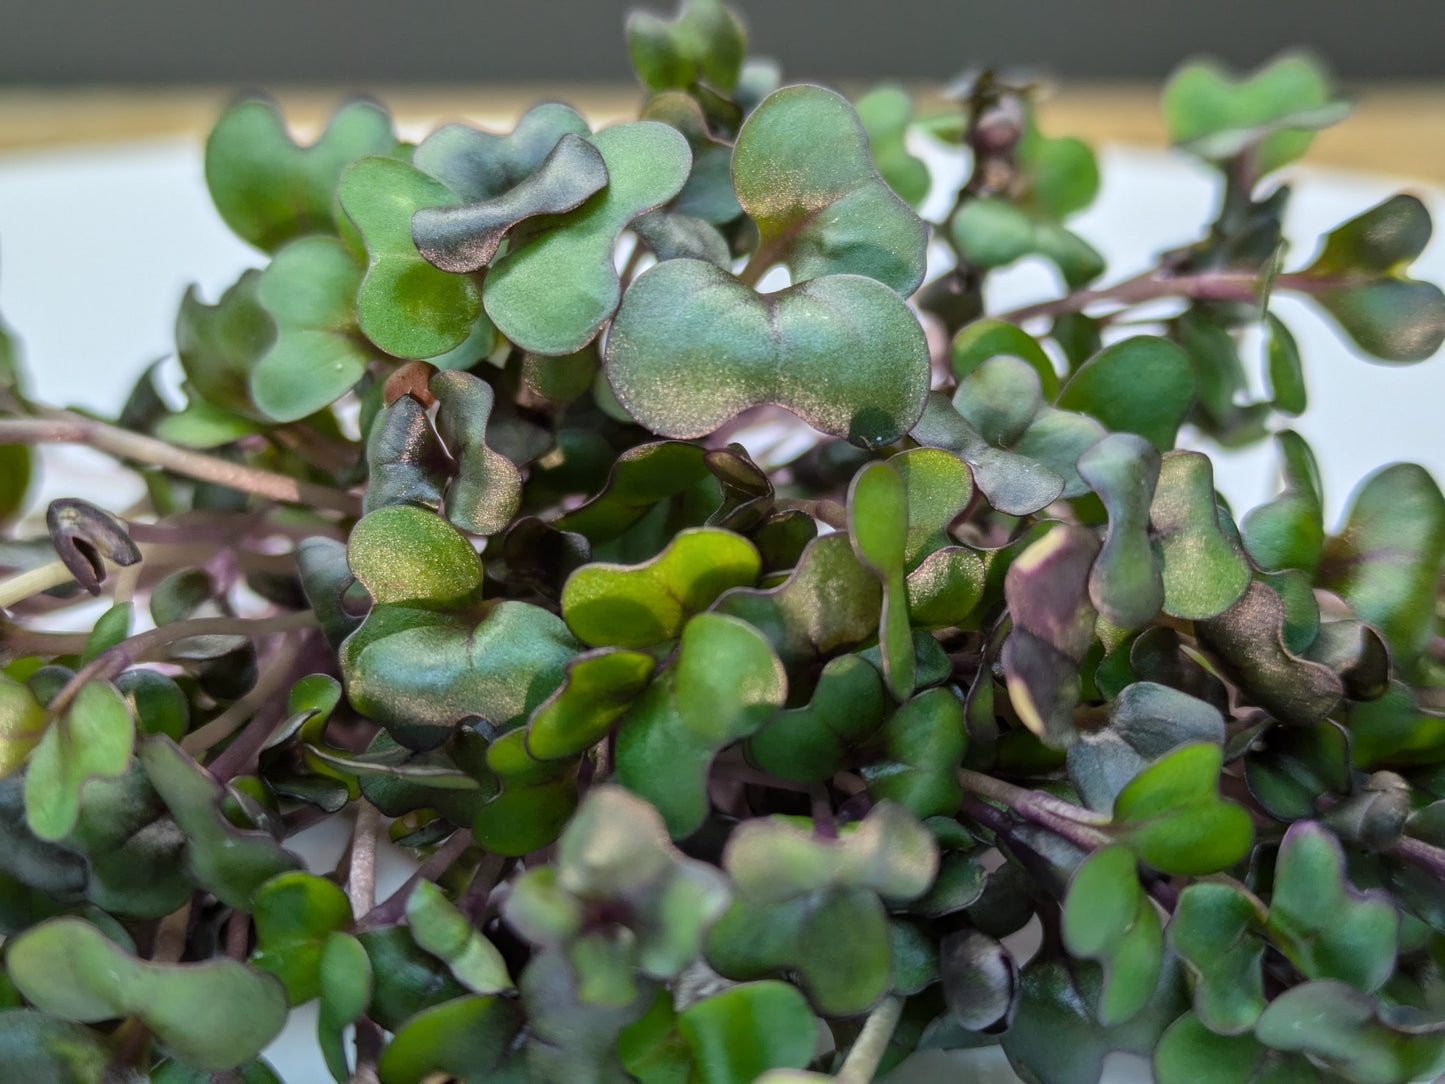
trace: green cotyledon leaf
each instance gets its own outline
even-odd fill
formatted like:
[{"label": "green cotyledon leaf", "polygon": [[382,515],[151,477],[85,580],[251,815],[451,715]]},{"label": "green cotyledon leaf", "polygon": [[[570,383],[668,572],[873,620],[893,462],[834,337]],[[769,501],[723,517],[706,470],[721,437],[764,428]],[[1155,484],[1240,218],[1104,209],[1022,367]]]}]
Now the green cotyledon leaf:
[{"label": "green cotyledon leaf", "polygon": [[1160,455],[1152,443],[1132,433],[1115,432],[1096,443],[1080,457],[1076,466],[1081,476],[1094,489],[1108,512],[1108,527],[1100,551],[1089,574],[1089,597],[1102,617],[1120,628],[1140,628],[1152,620],[1166,601],[1162,571],[1153,552],[1148,515],[1160,472]]},{"label": "green cotyledon leaf", "polygon": [[1347,877],[1344,852],[1335,836],[1317,822],[1301,821],[1290,826],[1279,849],[1267,926],[1272,941],[1308,979],[1339,979],[1368,994],[1380,987],[1394,973],[1401,918],[1391,897],[1382,890],[1358,891]]},{"label": "green cotyledon leaf", "polygon": [[1196,380],[1187,356],[1178,346],[1158,336],[1134,336],[1106,347],[1083,364],[1070,377],[1057,398],[1059,408],[1085,414],[1098,419],[1109,431],[1135,433],[1151,441],[1161,453],[1173,449],[1177,432],[1195,398]]},{"label": "green cotyledon leaf", "polygon": [[760,228],[759,261],[786,264],[795,283],[833,274],[856,274],[874,278],[905,297],[922,283],[928,232],[925,224],[880,176],[869,152],[868,137],[852,105],[837,93],[815,85],[795,85],[774,92],[753,111],[739,133],[733,156],[733,178],[739,202]]},{"label": "green cotyledon leaf", "polygon": [[541,214],[560,214],[572,210],[608,183],[607,168],[600,152],[583,137],[565,133],[537,169],[506,192],[486,200],[455,206],[428,207],[416,211],[412,217],[412,237],[419,252],[428,262],[445,271],[459,274],[481,270],[493,260],[504,237],[518,223]]},{"label": "green cotyledon leaf", "polygon": [[488,316],[509,340],[536,354],[560,355],[575,352],[588,343],[615,312],[623,291],[613,260],[613,249],[622,230],[635,218],[668,202],[682,187],[692,163],[687,141],[672,127],[652,120],[607,127],[589,138],[605,163],[609,184],[574,210],[558,217],[494,262],[486,281],[483,300]]},{"label": "green cotyledon leaf", "polygon": [[787,679],[781,662],[764,636],[743,620],[710,611],[692,617],[683,629],[676,664],[653,685],[621,725],[616,748],[616,780],[660,809],[672,837],[683,838],[700,827],[710,808],[706,788],[707,770],[721,748],[757,732],[786,700]]},{"label": "green cotyledon leaf", "polygon": [[1429,641],[1434,623],[1434,589],[1445,567],[1445,498],[1429,472],[1415,464],[1396,464],[1378,471],[1363,481],[1353,496],[1343,529],[1325,542],[1316,584],[1340,595],[1361,619],[1378,627],[1398,661],[1407,665],[1420,655]]},{"label": "green cotyledon leaf", "polygon": [[470,373],[453,371],[434,374],[427,387],[440,404],[436,416],[436,430],[455,464],[455,473],[444,494],[445,515],[455,525],[474,534],[486,536],[499,533],[511,523],[522,501],[522,474],[511,460],[491,447],[487,431],[494,418],[495,393],[491,385]]},{"label": "green cotyledon leaf", "polygon": [[1222,529],[1213,483],[1213,469],[1208,457],[1198,452],[1175,451],[1164,454],[1148,512],[1155,551],[1162,574],[1164,590],[1163,611],[1173,616],[1196,620],[1214,617],[1239,600],[1250,583],[1250,567],[1231,536]]},{"label": "green cotyledon leaf", "polygon": [[717,266],[697,260],[677,259],[663,262],[638,277],[626,294],[607,338],[604,362],[609,384],[626,412],[656,434],[687,438],[707,434],[749,407],[767,403],[783,406],[817,429],[868,448],[890,444],[912,428],[922,410],[928,382],[928,354],[921,327],[902,299],[881,284],[858,275],[829,275],[770,294],[759,294]]},{"label": "green cotyledon leaf", "polygon": [[1143,1008],[1157,986],[1164,953],[1163,935],[1157,911],[1138,881],[1135,856],[1126,846],[1112,845],[1095,852],[1073,873],[1064,901],[1062,921],[1063,942],[1072,956],[1097,960],[1104,970],[1098,1011],[1100,1022],[1106,1026],[1125,1022]]},{"label": "green cotyledon leaf", "polygon": [[356,295],[363,274],[339,239],[323,236],[309,236],[290,242],[279,249],[257,282],[256,299],[274,324],[274,342],[256,361],[249,375],[249,397],[266,416],[277,421],[295,421],[323,408],[352,388],[361,379],[369,363],[380,356],[357,335]]},{"label": "green cotyledon leaf", "polygon": [[896,700],[903,701],[913,693],[916,675],[904,577],[910,506],[908,488],[903,476],[888,463],[874,461],[858,472],[850,485],[848,495],[848,530],[856,556],[880,578],[884,593],[879,628],[882,668],[889,690]]},{"label": "green cotyledon leaf", "polygon": [[12,979],[30,1002],[51,1015],[87,1023],[129,1016],[139,1017],[155,1036],[189,1066],[220,1072],[256,1056],[280,1031],[287,1015],[284,991],[277,979],[231,959],[182,964],[158,964],[134,957],[80,918],[64,917],[36,925],[8,943],[6,963]]},{"label": "green cotyledon leaf", "polygon": [[378,605],[342,645],[339,656],[348,696],[357,709],[385,726],[402,745],[423,751],[443,744],[466,716],[480,715],[502,729],[535,710],[564,680],[566,663],[582,649],[560,618],[542,607],[508,599],[494,605],[481,620],[447,616],[401,603]]},{"label": "green cotyledon leaf", "polygon": [[883,84],[871,90],[855,102],[855,107],[868,137],[870,150],[880,174],[900,197],[915,208],[928,196],[931,180],[926,164],[908,152],[905,139],[911,114],[911,102],[906,90],[895,84]]},{"label": "green cotyledon leaf", "polygon": [[1257,144],[1256,167],[1260,173],[1270,172],[1301,156],[1312,141],[1314,130],[1337,122],[1349,111],[1350,103],[1336,95],[1327,73],[1315,59],[1301,54],[1283,54],[1241,80],[1210,62],[1193,62],[1173,73],[1163,93],[1162,110],[1171,141],[1214,161],[1228,159],[1251,144]]},{"label": "green cotyledon leaf", "polygon": [[654,91],[674,88],[689,89],[699,82],[725,94],[733,90],[738,81],[746,47],[746,33],[742,21],[734,11],[719,0],[681,0],[673,18],[664,18],[647,11],[634,11],[629,14],[626,26],[629,53],[638,78]]},{"label": "green cotyledon leaf", "polygon": [[[376,156],[359,160],[346,169],[338,186],[338,203],[360,233],[369,262],[355,299],[360,331],[381,350],[399,357],[428,358],[444,354],[465,342],[481,314],[481,295],[477,282],[469,276],[452,274],[428,264],[412,239],[411,216],[422,208],[457,204],[458,197],[437,180],[408,163],[392,158]],[[478,351],[478,357],[488,352],[489,344]]]},{"label": "green cotyledon leaf", "polygon": [[55,841],[69,834],[78,821],[85,784],[91,779],[121,776],[129,767],[135,740],[135,724],[125,700],[110,682],[92,681],[83,686],[62,714],[50,724],[30,753],[24,789],[26,817],[32,831],[43,840]]},{"label": "green cotyledon leaf", "polygon": [[466,597],[481,584],[481,566],[477,553],[459,531],[434,513],[411,505],[390,505],[368,513],[354,526],[347,544],[347,558],[351,571],[379,605],[411,599],[443,604]]},{"label": "green cotyledon leaf", "polygon": [[1202,882],[1189,885],[1183,890],[1168,929],[1169,944],[1195,977],[1193,1006],[1200,1020],[1211,1030],[1222,1035],[1236,1035],[1248,1031],[1265,1007],[1262,963],[1266,945],[1261,935],[1264,916],[1246,894],[1228,884]]},{"label": "green cotyledon leaf", "polygon": [[1114,801],[1114,831],[1145,863],[1168,873],[1198,875],[1228,868],[1246,855],[1253,841],[1253,823],[1244,808],[1220,797],[1218,786],[1223,753],[1219,746],[1208,742],[1188,743],[1165,755],[1129,783]]},{"label": "green cotyledon leaf", "polygon": [[761,568],[756,547],[744,537],[715,528],[698,528],[681,531],[661,554],[647,562],[634,566],[587,564],[573,572],[562,591],[563,617],[576,636],[594,646],[642,647],[675,637],[690,616],[706,608],[726,589],[754,584]]},{"label": "green cotyledon leaf", "polygon": [[298,146],[289,135],[278,107],[268,99],[248,98],[230,107],[215,125],[206,143],[205,168],[207,184],[221,217],[239,237],[269,252],[291,239],[308,233],[335,233],[334,196],[338,180],[347,165],[361,156],[392,154],[399,144],[388,113],[375,103],[363,100],[346,104],[332,117],[319,139],[309,147]]},{"label": "green cotyledon leaf", "polygon": [[565,134],[586,137],[592,132],[585,118],[573,108],[560,102],[542,102],[524,113],[510,133],[500,134],[479,130],[460,123],[445,124],[432,132],[418,144],[412,154],[412,164],[438,180],[465,202],[481,202],[500,196],[536,171]]}]

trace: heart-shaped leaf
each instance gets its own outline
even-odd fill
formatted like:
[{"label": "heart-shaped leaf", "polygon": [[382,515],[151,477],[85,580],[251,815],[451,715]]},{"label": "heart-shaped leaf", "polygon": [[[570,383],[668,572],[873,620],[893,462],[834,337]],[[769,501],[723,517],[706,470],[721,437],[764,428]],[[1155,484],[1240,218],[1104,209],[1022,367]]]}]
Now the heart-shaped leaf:
[{"label": "heart-shaped leaf", "polygon": [[521,855],[554,843],[578,805],[575,760],[540,761],[527,750],[525,730],[514,729],[491,742],[486,751],[486,769],[501,788],[476,813],[471,826],[477,843],[496,854]]},{"label": "heart-shaped leaf", "polygon": [[179,1059],[200,1070],[228,1070],[256,1056],[280,1031],[286,1016],[286,999],[279,981],[232,960],[214,960],[193,964],[165,965],[137,959],[103,936],[95,927],[77,918],[60,918],[35,926],[7,944],[7,969],[26,999],[46,1013],[84,1023],[136,1015]]},{"label": "heart-shaped leaf", "polygon": [[1408,666],[1424,649],[1429,640],[1434,619],[1433,592],[1445,568],[1445,498],[1427,471],[1413,464],[1395,464],[1367,477],[1354,494],[1343,530],[1326,542],[1317,580],[1319,585],[1342,596],[1360,618],[1380,629],[1398,662]]},{"label": "heart-shaped leaf", "polygon": [[1301,156],[1311,143],[1314,130],[1336,123],[1350,111],[1350,101],[1337,96],[1326,73],[1315,59],[1299,54],[1284,54],[1243,79],[1237,79],[1211,62],[1196,62],[1180,68],[1171,77],[1163,94],[1162,109],[1171,141],[1214,161],[1228,159],[1254,144],[1257,170],[1268,173]]},{"label": "heart-shaped leaf", "polygon": [[565,682],[533,714],[529,722],[526,741],[528,752],[540,759],[560,759],[578,754],[601,740],[647,686],[657,662],[645,653],[621,649],[600,649],[575,656],[567,663]]},{"label": "heart-shaped leaf", "polygon": [[675,637],[689,617],[708,607],[724,590],[754,584],[761,568],[757,549],[745,538],[727,531],[702,528],[680,532],[662,553],[650,561],[634,566],[591,564],[580,567],[569,578],[562,594],[562,614],[575,635],[594,646],[643,647]]},{"label": "heart-shaped leaf", "polygon": [[1102,426],[1091,418],[1052,408],[1044,400],[1037,367],[1019,358],[1003,354],[979,362],[960,381],[950,406],[939,392],[929,395],[922,418],[911,435],[922,444],[954,450],[972,469],[975,482],[993,507],[1007,514],[1021,515],[1037,511],[1061,495],[1075,498],[1089,491],[1074,467],[1080,455],[1106,434]]},{"label": "heart-shaped leaf", "polygon": [[890,716],[875,741],[878,760],[860,769],[874,799],[888,799],[899,803],[920,818],[955,812],[963,796],[956,774],[967,747],[961,702],[950,688],[938,688],[925,691],[903,704]]},{"label": "heart-shaped leaf", "polygon": [[1025,209],[1001,197],[986,196],[968,199],[950,219],[950,236],[961,260],[974,267],[986,271],[1006,266],[1028,255],[1041,255],[1056,265],[1066,285],[1071,289],[1079,289],[1103,273],[1105,264],[1102,256],[1082,238],[1053,221],[1033,216]]},{"label": "heart-shaped leaf", "polygon": [[[804,282],[773,294],[760,295],[722,269],[700,261],[678,259],[657,265],[640,276],[628,291],[608,336],[604,361],[610,385],[626,411],[651,431],[680,438],[707,434],[747,408],[768,402],[783,406],[819,430],[872,448],[897,441],[917,421],[927,390],[927,348],[916,318],[896,294],[858,275],[835,275]],[[695,382],[680,383],[678,372],[695,373]]]},{"label": "heart-shaped leaf", "polygon": [[422,1084],[440,1074],[460,1079],[485,1080],[498,1071],[523,1023],[523,1012],[513,999],[472,996],[456,999],[422,1010],[402,1024],[379,1058],[376,1068],[384,1084]]},{"label": "heart-shaped leaf", "polygon": [[136,754],[152,784],[186,838],[185,865],[195,882],[234,909],[252,911],[257,893],[267,881],[302,865],[295,855],[281,847],[269,833],[238,828],[226,817],[221,805],[225,793],[221,785],[168,738],[157,736],[142,740]]},{"label": "heart-shaped leaf", "polygon": [[1194,741],[1206,741],[1222,745],[1226,736],[1224,718],[1215,706],[1177,689],[1147,681],[1133,682],[1119,691],[1109,706],[1108,727],[1084,734],[1068,751],[1068,773],[1089,808],[1102,811],[1111,809],[1120,791],[1141,772],[1149,762],[1181,744]]},{"label": "heart-shaped leaf", "polygon": [[353,918],[350,904],[344,892],[329,880],[298,871],[278,875],[265,883],[256,893],[253,914],[258,945],[251,959],[253,965],[276,975],[284,983],[290,1004],[298,1005],[320,994],[319,971],[322,947],[329,934],[350,926]]},{"label": "heart-shaped leaf", "polygon": [[1193,1013],[1186,1013],[1173,1023],[1159,1041],[1153,1056],[1153,1069],[1159,1084],[1228,1084],[1240,1080],[1300,1084],[1318,1084],[1323,1080],[1318,1069],[1303,1056],[1270,1050],[1251,1034],[1220,1034]]},{"label": "heart-shaped leaf", "polygon": [[877,578],[859,563],[846,532],[816,538],[808,544],[792,573],[778,586],[767,589],[740,588],[724,594],[715,605],[715,611],[743,619],[765,635],[787,667],[794,669],[845,646],[861,642],[876,632],[880,618],[882,590]]},{"label": "heart-shaped leaf", "polygon": [[376,355],[357,336],[356,294],[363,275],[340,240],[312,235],[282,246],[258,280],[255,297],[274,324],[274,343],[257,359],[249,377],[250,398],[266,416],[278,421],[295,421],[325,407],[356,385]]},{"label": "heart-shaped leaf", "polygon": [[1120,1024],[1137,1014],[1152,996],[1159,981],[1164,952],[1163,936],[1157,910],[1137,881],[1134,854],[1124,846],[1108,846],[1092,854],[1073,874],[1063,906],[1062,933],[1065,946],[1072,956],[1098,960],[1104,971],[1098,1011],[1099,1022],[1105,1026]]},{"label": "heart-shaped leaf", "polygon": [[1308,979],[1337,979],[1369,994],[1382,985],[1393,973],[1401,918],[1388,894],[1380,890],[1359,891],[1347,879],[1344,853],[1337,839],[1318,823],[1301,821],[1290,827],[1279,849],[1267,928],[1273,941]]},{"label": "heart-shaped leaf", "polygon": [[347,546],[347,560],[352,572],[378,605],[413,600],[434,603],[454,602],[467,596],[481,584],[481,568],[477,554],[465,537],[447,522],[427,510],[408,505],[392,505],[369,513],[353,527]]},{"label": "heart-shaped leaf", "polygon": [[1241,522],[1241,531],[1249,553],[1259,566],[1269,572],[1293,567],[1313,575],[1321,557],[1324,535],[1321,480],[1314,454],[1302,437],[1289,429],[1274,435],[1280,455],[1284,491],[1273,500],[1251,510]]},{"label": "heart-shaped leaf", "polygon": [[1227,868],[1245,856],[1253,841],[1253,825],[1247,812],[1239,805],[1221,799],[1217,790],[1223,750],[1213,743],[1189,743],[1168,754],[1137,776],[1118,796],[1113,809],[1115,832],[1144,862],[1164,872],[1198,875]]},{"label": "heart-shaped leaf", "polygon": [[1402,1007],[1392,1009],[1342,982],[1322,979],[1293,987],[1275,998],[1260,1017],[1255,1030],[1256,1039],[1275,1050],[1305,1054],[1317,1066],[1336,1077],[1354,1081],[1422,1080],[1435,1078],[1445,1067],[1445,1032],[1433,1015]]},{"label": "heart-shaped leaf", "polygon": [[135,726],[125,700],[111,683],[93,680],[82,687],[66,710],[44,732],[30,754],[25,780],[26,818],[32,831],[43,840],[56,841],[69,834],[75,827],[81,808],[83,788],[89,780],[119,776],[128,769],[135,740]]},{"label": "heart-shaped leaf", "polygon": [[581,136],[565,133],[537,169],[504,193],[483,201],[461,205],[420,209],[412,217],[412,237],[419,252],[426,260],[442,270],[460,274],[480,270],[492,261],[505,235],[518,223],[541,214],[560,214],[574,209],[609,182],[606,166],[599,151]]},{"label": "heart-shaped leaf", "polygon": [[760,272],[773,263],[786,263],[796,284],[825,275],[854,274],[874,278],[906,297],[923,282],[927,227],[881,177],[869,153],[868,136],[850,102],[834,92],[815,85],[795,85],[773,92],[751,113],[738,135],[733,157],[733,177],[739,201],[758,226],[761,240],[753,262]]},{"label": "heart-shaped leaf", "polygon": [[785,702],[788,683],[781,663],[762,634],[740,619],[711,611],[693,616],[683,628],[676,665],[654,683],[623,723],[617,739],[617,781],[659,808],[673,838],[684,838],[700,827],[709,809],[705,778],[713,757],[721,748],[756,732]]},{"label": "heart-shaped leaf", "polygon": [[886,716],[887,701],[878,669],[855,655],[842,655],[827,662],[821,673],[809,704],[781,712],[748,740],[748,758],[768,773],[799,782],[827,779],[842,768],[851,750],[880,728]]},{"label": "heart-shaped leaf", "polygon": [[1161,460],[1155,447],[1133,433],[1111,433],[1081,455],[1076,466],[1081,477],[1097,492],[1110,518],[1102,546],[1088,577],[1090,598],[1102,618],[1121,628],[1138,628],[1150,622],[1165,602],[1163,575],[1153,553],[1149,526],[1150,504],[1155,494]]},{"label": "heart-shaped leaf", "polygon": [[348,697],[357,709],[386,726],[402,745],[423,750],[437,747],[452,734],[460,720],[478,714],[501,729],[533,712],[563,681],[567,661],[581,649],[559,617],[538,606],[511,600],[498,603],[479,623],[394,604],[375,607],[363,625],[341,646],[340,660]]},{"label": "heart-shaped leaf", "polygon": [[[457,204],[458,197],[437,180],[408,163],[389,157],[369,157],[352,164],[342,176],[337,193],[339,204],[360,233],[369,262],[355,300],[361,332],[379,348],[398,357],[429,358],[446,353],[466,341],[481,314],[481,295],[476,282],[468,276],[450,274],[428,264],[412,239],[411,216],[422,208]],[[490,342],[479,344],[478,359],[490,351]]]},{"label": "heart-shaped leaf", "polygon": [[1151,441],[1162,453],[1173,449],[1177,431],[1195,397],[1195,378],[1187,356],[1173,342],[1154,336],[1135,336],[1113,344],[1093,356],[1072,374],[1057,398],[1059,408],[1093,416],[1111,432],[1135,433]]},{"label": "heart-shaped leaf", "polygon": [[495,394],[491,385],[470,373],[456,371],[436,373],[427,386],[440,405],[436,415],[437,431],[456,465],[455,474],[444,495],[446,517],[463,530],[483,536],[499,533],[513,520],[522,500],[522,477],[519,469],[511,460],[488,445],[488,426],[492,423]]},{"label": "heart-shaped leaf", "polygon": [[1058,396],[1059,380],[1052,361],[1036,339],[1014,324],[992,319],[979,319],[965,325],[954,338],[950,348],[950,364],[956,379],[961,380],[989,359],[1003,355],[1020,359],[1029,363],[1039,375],[1041,392],[1045,399],[1052,401]]},{"label": "heart-shaped leaf", "polygon": [[686,141],[671,127],[651,120],[608,127],[589,138],[603,160],[609,180],[607,186],[576,209],[536,232],[494,262],[487,277],[483,299],[488,316],[507,338],[526,350],[540,354],[560,355],[574,352],[587,345],[616,310],[622,292],[612,253],[620,233],[633,219],[664,204],[678,193],[688,174],[692,160]]},{"label": "heart-shaped leaf", "polygon": [[744,983],[694,1003],[678,1015],[677,1027],[694,1053],[693,1078],[704,1084],[748,1084],[770,1069],[806,1067],[812,1061],[816,1022],[808,1004],[796,988],[778,980]]},{"label": "heart-shaped leaf", "polygon": [[1195,882],[1182,891],[1168,930],[1169,945],[1189,969],[1195,980],[1193,1006],[1200,1022],[1220,1035],[1237,1035],[1251,1028],[1265,1007],[1262,963],[1266,945],[1259,935],[1264,918],[1249,897],[1228,884]]},{"label": "heart-shaped leaf", "polygon": [[221,217],[239,237],[268,252],[290,239],[309,233],[335,233],[334,196],[339,178],[347,165],[362,156],[392,154],[398,144],[389,115],[377,104],[362,99],[345,105],[332,117],[316,144],[303,148],[292,141],[278,107],[268,99],[251,98],[240,101],[224,113],[207,139],[205,162],[206,181]]},{"label": "heart-shaped leaf", "polygon": [[579,112],[561,102],[542,102],[524,113],[511,133],[501,135],[454,123],[440,126],[417,145],[412,155],[412,164],[437,179],[465,202],[481,202],[503,195],[536,171],[565,134],[588,137],[592,130]]},{"label": "heart-shaped leaf", "polygon": [[733,91],[738,79],[746,46],[745,28],[739,17],[719,0],[681,0],[676,15],[668,19],[640,10],[629,13],[626,25],[627,41],[633,65],[641,81],[654,90],[673,88],[689,89],[700,82],[725,94]]},{"label": "heart-shaped leaf", "polygon": [[[251,268],[225,290],[214,306],[200,301],[196,285],[189,286],[180,303],[175,324],[176,352],[196,406],[195,397],[230,416],[244,421],[257,413],[251,400],[250,383],[252,369],[274,341],[277,329],[257,296],[262,272]],[[161,419],[160,428],[170,424],[169,419]]]},{"label": "heart-shaped leaf", "polygon": [[912,110],[910,98],[903,88],[895,84],[883,84],[871,90],[855,102],[857,113],[868,137],[869,147],[880,175],[901,198],[916,208],[927,198],[931,184],[929,172],[924,162],[908,152],[905,141]]},{"label": "heart-shaped leaf", "polygon": [[879,577],[883,587],[883,601],[879,627],[883,672],[891,694],[901,702],[913,692],[916,676],[904,578],[909,510],[907,482],[889,464],[876,461],[865,466],[854,478],[848,493],[849,538],[860,561]]},{"label": "heart-shaped leaf", "polygon": [[1196,452],[1178,451],[1164,454],[1149,513],[1157,559],[1161,568],[1164,585],[1164,611],[1172,616],[1196,620],[1216,616],[1240,599],[1250,582],[1250,568],[1232,538],[1222,530],[1213,484],[1213,469],[1207,456]]}]

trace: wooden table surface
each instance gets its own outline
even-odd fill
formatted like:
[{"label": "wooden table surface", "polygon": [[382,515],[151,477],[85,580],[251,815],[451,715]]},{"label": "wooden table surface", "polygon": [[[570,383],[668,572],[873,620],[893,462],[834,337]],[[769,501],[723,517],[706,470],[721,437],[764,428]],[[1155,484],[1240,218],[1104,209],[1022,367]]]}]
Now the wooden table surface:
[{"label": "wooden table surface", "polygon": [[[138,88],[0,88],[0,151],[181,135],[202,137],[235,90],[221,87]],[[1445,83],[1358,87],[1358,109],[1344,123],[1320,134],[1306,162],[1445,184]],[[535,101],[550,98],[571,102],[597,123],[632,115],[641,98],[636,88],[623,85],[553,85],[374,87],[369,90],[389,106],[407,132],[419,135],[444,120],[467,119],[485,126],[504,125]],[[1040,108],[1042,127],[1051,134],[1075,134],[1094,144],[1113,142],[1162,147],[1165,141],[1157,104],[1157,86],[1077,83],[1061,85]],[[346,88],[270,88],[301,131],[315,127],[347,93]],[[919,88],[923,103],[936,98],[936,88]]]}]

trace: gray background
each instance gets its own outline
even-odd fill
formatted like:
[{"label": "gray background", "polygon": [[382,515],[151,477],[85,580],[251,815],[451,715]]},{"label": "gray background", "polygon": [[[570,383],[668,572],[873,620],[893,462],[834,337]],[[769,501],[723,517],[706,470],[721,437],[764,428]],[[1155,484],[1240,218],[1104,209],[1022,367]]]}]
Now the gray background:
[{"label": "gray background", "polygon": [[[332,83],[626,80],[630,74],[621,28],[622,13],[637,4],[625,0],[17,0],[0,0],[0,84],[141,83]],[[1347,79],[1420,79],[1445,77],[1445,0],[863,0],[733,0],[752,28],[752,53],[780,58],[788,78],[946,78],[977,63],[1034,65],[1058,76],[1156,80],[1185,57],[1207,52],[1239,66],[1254,65],[1288,45],[1310,46]],[[644,5],[670,12],[672,0]]]}]

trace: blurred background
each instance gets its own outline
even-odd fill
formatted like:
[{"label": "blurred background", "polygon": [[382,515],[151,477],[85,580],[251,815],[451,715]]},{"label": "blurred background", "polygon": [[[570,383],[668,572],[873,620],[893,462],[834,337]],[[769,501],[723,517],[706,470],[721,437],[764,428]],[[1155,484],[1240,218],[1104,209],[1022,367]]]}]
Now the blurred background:
[{"label": "blurred background", "polygon": [[[131,0],[59,0],[28,4],[10,0],[0,22],[0,84],[329,82],[628,81],[630,75],[619,27],[629,0],[344,0]],[[1304,45],[1327,57],[1347,79],[1427,79],[1445,74],[1445,5],[1438,0],[1151,0],[973,0],[738,0],[752,31],[754,51],[782,58],[791,78],[946,79],[965,66],[982,63],[1042,65],[1069,78],[1156,80],[1186,56],[1205,51],[1240,66],[1254,66],[1285,46]]]},{"label": "blurred background", "polygon": [[[50,0],[46,3],[0,2],[0,149],[204,131],[237,89],[266,87],[303,123],[320,119],[344,93],[365,88],[382,96],[400,118],[513,113],[544,93],[580,102],[597,118],[628,112],[637,102],[621,25],[634,0],[207,0]],[[776,57],[789,80],[821,80],[851,89],[886,77],[937,88],[965,69],[983,65],[1028,67],[1053,76],[1068,88],[1045,105],[1044,120],[1093,141],[1163,142],[1155,104],[1158,83],[1181,61],[1205,53],[1245,71],[1287,47],[1302,46],[1324,58],[1349,87],[1367,90],[1355,122],[1324,134],[1311,161],[1445,180],[1445,0],[1081,0],[1012,0],[1008,3],[943,0],[736,0],[749,23],[752,54]],[[668,12],[673,0],[642,5]]]}]

